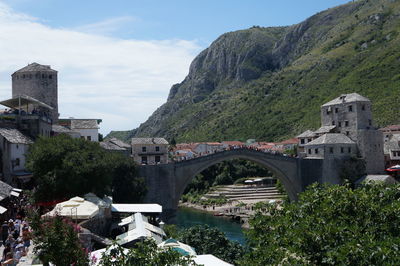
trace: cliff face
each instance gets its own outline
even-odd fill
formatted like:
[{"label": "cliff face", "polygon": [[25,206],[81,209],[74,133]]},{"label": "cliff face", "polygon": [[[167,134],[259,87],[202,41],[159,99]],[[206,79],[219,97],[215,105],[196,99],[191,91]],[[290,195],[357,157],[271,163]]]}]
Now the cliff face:
[{"label": "cliff face", "polygon": [[319,125],[319,106],[328,100],[342,93],[355,91],[370,98],[375,109],[374,115],[380,125],[399,122],[399,105],[395,103],[400,99],[400,80],[398,72],[400,57],[399,41],[400,17],[400,5],[398,1],[390,0],[360,1],[322,11],[299,24],[287,27],[263,28],[259,27],[223,34],[193,60],[187,77],[180,83],[172,86],[166,103],[159,108],[137,129],[127,132],[113,132],[111,135],[127,139],[133,136],[162,136],[170,139],[174,137],[181,141],[190,141],[259,138],[271,140],[299,133],[302,129]]}]

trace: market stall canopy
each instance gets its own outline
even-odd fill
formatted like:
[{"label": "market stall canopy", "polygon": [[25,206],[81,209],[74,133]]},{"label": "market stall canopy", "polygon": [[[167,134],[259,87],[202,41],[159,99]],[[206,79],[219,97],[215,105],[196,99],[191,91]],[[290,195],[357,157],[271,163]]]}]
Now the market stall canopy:
[{"label": "market stall canopy", "polygon": [[95,204],[89,201],[87,201],[80,197],[75,197],[65,201],[57,204],[53,210],[43,215],[43,216],[48,217],[60,216],[69,217],[72,219],[76,219],[83,220],[89,219],[93,217],[99,213],[99,207]]},{"label": "market stall canopy", "polygon": [[394,165],[394,166],[388,168],[385,170],[391,172],[400,171],[400,165]]},{"label": "market stall canopy", "polygon": [[129,226],[128,232],[122,234],[117,236],[116,239],[117,243],[121,245],[127,244],[136,241],[148,238],[152,238],[157,243],[161,243],[162,241],[162,236],[165,236],[164,230],[160,229],[162,233],[163,234],[159,234],[159,231],[154,229],[153,227],[149,227],[150,224],[146,222],[144,217],[143,217],[141,213],[136,213],[135,212],[132,226]]},{"label": "market stall canopy", "polygon": [[4,207],[2,206],[1,206],[0,207],[0,214],[2,214],[8,210]]},{"label": "market stall canopy", "polygon": [[112,212],[127,213],[162,213],[162,206],[158,204],[112,204],[112,209],[111,207]]},{"label": "market stall canopy", "polygon": [[[181,255],[186,256],[190,255],[191,256],[195,256],[197,255],[195,251],[192,247],[188,245],[171,238],[159,244],[158,246],[163,249],[167,249],[169,248],[174,250],[180,253]],[[216,264],[214,265],[218,265],[220,264]]]},{"label": "market stall canopy", "polygon": [[[100,261],[104,255],[109,255],[113,253],[114,251],[112,250],[117,250],[120,248],[116,245],[109,246],[111,247],[96,250],[90,253],[90,258],[92,258],[93,264],[90,265],[99,265]],[[128,254],[129,250],[130,249],[122,248],[122,252],[126,255]]]},{"label": "market stall canopy", "polygon": [[40,106],[46,108],[50,110],[53,110],[54,108],[32,97],[25,95],[21,95],[17,97],[16,97],[6,100],[0,102],[0,104],[10,108],[16,109],[21,107],[22,106],[31,105],[35,105]]}]

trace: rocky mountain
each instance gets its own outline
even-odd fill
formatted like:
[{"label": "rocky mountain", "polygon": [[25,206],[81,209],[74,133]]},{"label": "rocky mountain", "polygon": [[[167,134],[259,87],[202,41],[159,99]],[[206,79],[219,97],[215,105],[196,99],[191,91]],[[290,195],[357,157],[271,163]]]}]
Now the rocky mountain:
[{"label": "rocky mountain", "polygon": [[316,128],[320,123],[319,106],[342,93],[357,92],[373,100],[375,124],[379,126],[400,122],[400,0],[360,0],[323,11],[296,25],[285,27],[257,27],[223,34],[193,60],[188,75],[181,83],[173,85],[170,91],[167,102],[160,107],[138,128],[131,131],[119,132],[112,132],[108,135],[126,139],[136,136],[161,136],[170,139],[174,137],[177,141],[194,141],[246,139],[253,138],[271,141],[295,135],[307,128]]}]

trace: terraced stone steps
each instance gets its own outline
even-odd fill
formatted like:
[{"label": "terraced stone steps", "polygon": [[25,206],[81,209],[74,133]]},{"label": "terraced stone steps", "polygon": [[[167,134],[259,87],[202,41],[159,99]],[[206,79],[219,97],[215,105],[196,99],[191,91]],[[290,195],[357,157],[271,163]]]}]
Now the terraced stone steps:
[{"label": "terraced stone steps", "polygon": [[215,198],[223,196],[230,200],[234,201],[247,200],[258,200],[263,201],[261,200],[281,199],[283,196],[276,187],[272,186],[255,187],[253,186],[240,186],[231,185],[227,186],[224,186],[217,189],[204,195],[205,198]]}]

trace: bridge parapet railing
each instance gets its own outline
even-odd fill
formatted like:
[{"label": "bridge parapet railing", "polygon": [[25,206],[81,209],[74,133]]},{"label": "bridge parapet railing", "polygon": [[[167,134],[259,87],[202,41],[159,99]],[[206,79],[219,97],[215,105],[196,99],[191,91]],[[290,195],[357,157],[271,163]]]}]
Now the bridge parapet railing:
[{"label": "bridge parapet railing", "polygon": [[212,153],[208,153],[203,155],[178,161],[173,161],[173,163],[178,164],[190,163],[190,162],[207,160],[211,157],[219,157],[224,155],[228,155],[242,152],[247,153],[251,153],[259,155],[269,155],[275,157],[280,157],[281,159],[294,160],[298,159],[299,158],[295,157],[285,154],[279,153],[281,152],[267,151],[259,150],[252,148],[234,148],[230,149],[226,149],[221,151],[217,151]]}]

